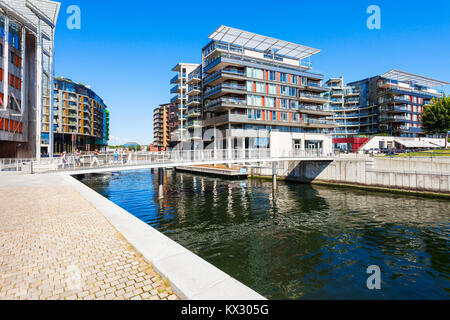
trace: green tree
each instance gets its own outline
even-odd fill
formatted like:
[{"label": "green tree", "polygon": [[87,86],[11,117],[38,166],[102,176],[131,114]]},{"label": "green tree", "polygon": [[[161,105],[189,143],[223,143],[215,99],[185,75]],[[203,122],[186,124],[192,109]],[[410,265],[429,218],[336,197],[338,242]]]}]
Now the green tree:
[{"label": "green tree", "polygon": [[448,144],[448,140],[450,129],[450,97],[445,96],[441,99],[437,100],[433,99],[432,103],[426,106],[422,117],[422,124],[424,131],[427,135],[445,135],[445,147],[447,150]]}]

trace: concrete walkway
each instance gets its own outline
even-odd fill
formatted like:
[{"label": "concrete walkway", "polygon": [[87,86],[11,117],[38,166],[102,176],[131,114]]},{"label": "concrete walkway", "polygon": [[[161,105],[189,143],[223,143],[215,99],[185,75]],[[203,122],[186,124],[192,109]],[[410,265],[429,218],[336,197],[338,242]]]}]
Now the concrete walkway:
[{"label": "concrete walkway", "polygon": [[0,300],[23,299],[43,300],[50,299],[66,300],[126,299],[173,300],[179,299],[153,269],[132,247],[98,210],[91,205],[79,192],[56,176],[48,175],[36,176],[10,176],[0,175]]}]

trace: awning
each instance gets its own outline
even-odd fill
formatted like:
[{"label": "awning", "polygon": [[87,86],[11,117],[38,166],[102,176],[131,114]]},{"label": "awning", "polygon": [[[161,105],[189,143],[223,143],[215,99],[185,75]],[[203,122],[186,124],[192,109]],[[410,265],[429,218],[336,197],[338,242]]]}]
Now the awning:
[{"label": "awning", "polygon": [[218,41],[240,46],[244,48],[266,52],[269,50],[277,55],[293,59],[301,60],[307,58],[320,52],[321,50],[273,38],[237,29],[221,25],[209,38],[212,40]]},{"label": "awning", "polygon": [[399,70],[394,69],[382,75],[382,77],[390,79],[400,81],[411,82],[425,87],[432,88],[440,87],[449,85],[450,83],[444,81],[433,79],[426,77],[417,75]]},{"label": "awning", "polygon": [[441,147],[436,144],[433,144],[429,142],[425,141],[411,140],[403,140],[397,139],[399,140],[393,140],[398,144],[403,146],[406,148],[411,149],[430,148],[439,148]]}]

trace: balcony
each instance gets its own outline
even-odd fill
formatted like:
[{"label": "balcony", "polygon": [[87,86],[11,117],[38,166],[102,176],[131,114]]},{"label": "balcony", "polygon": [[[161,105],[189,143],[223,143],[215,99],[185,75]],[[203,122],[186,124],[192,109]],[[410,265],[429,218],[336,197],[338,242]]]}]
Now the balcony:
[{"label": "balcony", "polygon": [[335,113],[333,111],[324,109],[324,107],[320,105],[321,106],[313,105],[299,105],[299,106],[298,110],[302,113],[327,116],[333,116]]},{"label": "balcony", "polygon": [[320,95],[311,94],[302,92],[301,94],[300,92],[299,99],[300,101],[324,104],[330,101]]},{"label": "balcony", "polygon": [[[284,64],[283,61],[271,61],[264,59],[260,59],[253,57],[240,54],[237,54],[221,52],[220,55],[213,59],[208,59],[205,64],[204,71],[205,72],[210,74],[217,71],[229,66],[242,67],[243,65],[254,64],[259,65],[260,68],[274,67],[278,67],[282,66],[283,68],[290,69],[297,71],[304,69],[310,69],[311,64],[308,62],[301,62],[300,66],[295,66],[288,64]],[[311,76],[316,75],[316,73],[309,72]],[[317,74],[320,80],[323,75]]]},{"label": "balcony", "polygon": [[383,116],[379,118],[380,122],[405,122],[410,121],[412,120],[408,117],[404,116],[391,116],[385,117],[387,116]]},{"label": "balcony", "polygon": [[303,87],[307,89],[312,91],[323,92],[327,92],[330,90],[326,87],[324,87],[318,82],[307,82],[306,84],[302,84]]},{"label": "balcony", "polygon": [[197,118],[202,116],[202,114],[201,110],[197,109],[193,109],[195,110],[189,110],[187,116],[188,120],[190,118]]},{"label": "balcony", "polygon": [[430,98],[430,99],[434,97],[442,98],[443,97],[443,93],[438,92],[436,93],[430,92],[423,90],[418,90],[409,86],[402,86],[395,84],[384,82],[378,84],[378,88],[392,91],[393,93],[406,94],[412,94],[410,93],[422,95]]},{"label": "balcony", "polygon": [[246,77],[246,72],[244,71],[239,70],[230,68],[227,68],[220,70],[206,77],[204,81],[204,85],[216,85],[227,80],[243,80],[243,77]]},{"label": "balcony", "polygon": [[201,104],[202,100],[201,98],[197,96],[197,97],[192,96],[190,97],[189,97],[187,102],[186,105],[187,107],[196,106]]},{"label": "balcony", "polygon": [[303,124],[307,126],[317,127],[324,128],[333,128],[338,126],[338,125],[335,121],[325,120],[315,119],[309,118],[307,118],[303,120]]},{"label": "balcony", "polygon": [[201,93],[202,88],[199,86],[191,86],[190,84],[188,91],[188,96],[193,96],[200,95]]},{"label": "balcony", "polygon": [[244,99],[232,98],[219,98],[219,99],[207,101],[205,104],[205,108],[209,109],[228,109],[241,106],[246,106],[248,102]]},{"label": "balcony", "polygon": [[360,102],[359,98],[346,98],[345,101],[346,104],[359,104],[359,100]]},{"label": "balcony", "polygon": [[245,114],[228,114],[220,116],[211,118],[204,119],[203,122],[204,127],[211,126],[218,126],[230,123],[247,124],[262,125],[262,126],[266,125],[285,126],[315,128],[333,128],[337,126],[337,123],[333,121],[323,120],[310,119],[306,119],[302,122],[275,121],[266,120],[250,118]]},{"label": "balcony", "polygon": [[187,128],[189,129],[198,128],[202,128],[202,121],[198,120],[193,120],[195,121],[188,121],[187,124]]},{"label": "balcony", "polygon": [[380,110],[381,112],[392,113],[403,113],[410,112],[410,108],[409,110],[407,106],[389,106],[385,107],[381,107]]},{"label": "balcony", "polygon": [[176,94],[181,93],[181,86],[179,85],[177,85],[173,87],[170,91],[171,94]]},{"label": "balcony", "polygon": [[219,85],[212,88],[208,88],[205,92],[204,97],[207,98],[212,98],[229,93],[245,94],[246,90],[247,92],[247,87],[243,85],[222,83],[224,84]]},{"label": "balcony", "polygon": [[191,73],[188,78],[188,82],[187,83],[191,85],[193,84],[197,84],[201,82],[202,80],[201,75],[197,73]]},{"label": "balcony", "polygon": [[170,82],[172,84],[176,84],[180,82],[179,74],[178,74],[172,78]]}]

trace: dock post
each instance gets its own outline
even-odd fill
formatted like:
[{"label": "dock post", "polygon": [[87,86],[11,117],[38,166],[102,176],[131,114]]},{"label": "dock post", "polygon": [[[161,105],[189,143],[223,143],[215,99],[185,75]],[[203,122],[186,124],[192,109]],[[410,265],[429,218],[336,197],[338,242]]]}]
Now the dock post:
[{"label": "dock post", "polygon": [[273,190],[276,191],[277,189],[277,172],[278,164],[277,162],[273,162],[273,168],[272,166],[273,174]]},{"label": "dock post", "polygon": [[164,191],[163,187],[164,183],[164,170],[163,168],[159,168],[158,171],[159,189],[159,199],[163,199],[164,197]]}]

